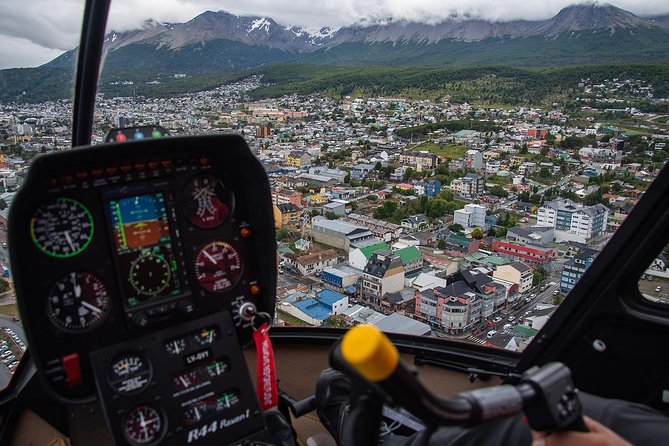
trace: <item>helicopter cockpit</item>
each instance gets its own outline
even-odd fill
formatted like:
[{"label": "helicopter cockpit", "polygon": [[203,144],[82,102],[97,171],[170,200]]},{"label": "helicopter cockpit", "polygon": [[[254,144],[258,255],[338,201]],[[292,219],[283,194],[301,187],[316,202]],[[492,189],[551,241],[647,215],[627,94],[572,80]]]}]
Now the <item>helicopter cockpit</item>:
[{"label": "helicopter cockpit", "polygon": [[[26,330],[40,377],[56,397],[71,402],[87,401],[97,394],[113,427],[116,443],[153,444],[168,438],[174,444],[185,444],[193,434],[192,426],[227,411],[236,421],[226,435],[257,430],[260,414],[238,345],[248,342],[260,320],[271,321],[273,310],[272,290],[276,281],[274,231],[267,179],[239,136],[189,139],[153,139],[145,142],[107,145],[107,151],[80,149],[36,163],[17,203],[22,203],[12,215],[11,239],[20,241],[12,251],[17,288]],[[27,296],[41,296],[40,303]]]}]

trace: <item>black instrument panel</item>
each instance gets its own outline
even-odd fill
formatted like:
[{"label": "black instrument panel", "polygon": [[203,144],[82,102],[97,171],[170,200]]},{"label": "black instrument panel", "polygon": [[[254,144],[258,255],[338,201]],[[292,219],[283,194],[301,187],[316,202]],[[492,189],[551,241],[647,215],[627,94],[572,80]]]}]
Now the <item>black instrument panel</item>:
[{"label": "black instrument panel", "polygon": [[253,328],[238,316],[239,305],[251,301],[259,310],[273,314],[276,248],[269,185],[264,171],[241,137],[233,135],[204,137],[170,138],[98,146],[47,155],[34,161],[24,185],[15,198],[9,217],[10,255],[19,304],[28,338],[41,378],[57,396],[71,402],[95,396],[95,382],[89,358],[90,352],[122,344],[152,333],[178,331],[181,325],[222,311],[229,315],[240,342],[249,342]]}]

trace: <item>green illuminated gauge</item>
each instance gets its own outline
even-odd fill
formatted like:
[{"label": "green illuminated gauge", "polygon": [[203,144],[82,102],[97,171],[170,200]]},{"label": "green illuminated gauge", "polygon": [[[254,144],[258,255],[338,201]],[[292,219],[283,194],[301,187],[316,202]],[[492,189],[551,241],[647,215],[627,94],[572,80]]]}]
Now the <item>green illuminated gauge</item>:
[{"label": "green illuminated gauge", "polygon": [[41,251],[48,255],[59,258],[68,258],[76,255],[85,250],[92,240],[94,232],[94,222],[91,213],[81,202],[68,198],[60,197],[53,201],[45,204],[37,209],[30,222],[30,232],[32,240]]},{"label": "green illuminated gauge", "polygon": [[131,285],[139,295],[148,296],[155,296],[162,292],[170,285],[171,273],[171,269],[167,260],[162,256],[148,251],[144,251],[131,262],[129,274],[129,281]]}]

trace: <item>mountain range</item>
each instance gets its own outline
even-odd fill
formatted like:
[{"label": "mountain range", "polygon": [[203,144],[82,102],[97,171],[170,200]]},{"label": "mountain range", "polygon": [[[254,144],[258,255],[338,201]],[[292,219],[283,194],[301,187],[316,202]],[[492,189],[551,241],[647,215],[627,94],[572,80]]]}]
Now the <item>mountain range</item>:
[{"label": "mountain range", "polygon": [[[237,70],[272,64],[289,62],[346,65],[438,65],[501,64],[517,66],[538,66],[659,60],[669,60],[669,16],[643,18],[609,4],[580,4],[567,7],[550,19],[535,21],[519,20],[507,22],[491,22],[478,19],[449,18],[435,25],[389,19],[376,24],[356,24],[336,30],[324,28],[316,32],[309,32],[302,28],[278,25],[272,18],[238,16],[221,11],[217,12],[207,11],[185,23],[161,23],[149,19],[142,28],[133,31],[108,33],[106,38],[107,66],[122,69],[129,68],[161,73],[200,73]],[[74,48],[45,65],[51,67],[72,67],[76,53]]]}]

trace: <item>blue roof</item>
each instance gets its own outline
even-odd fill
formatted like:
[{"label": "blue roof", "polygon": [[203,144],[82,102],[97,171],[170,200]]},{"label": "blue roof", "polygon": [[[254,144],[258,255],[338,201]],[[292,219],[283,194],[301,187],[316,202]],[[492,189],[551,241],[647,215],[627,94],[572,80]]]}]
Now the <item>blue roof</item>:
[{"label": "blue roof", "polygon": [[327,305],[318,301],[314,299],[307,299],[305,300],[294,303],[294,307],[295,306],[305,313],[311,317],[315,319],[321,320],[325,320],[331,314],[332,310],[331,305]]},{"label": "blue roof", "polygon": [[324,304],[329,306],[331,311],[332,305],[338,301],[347,297],[344,295],[328,289],[325,289],[315,294],[319,301]]}]

